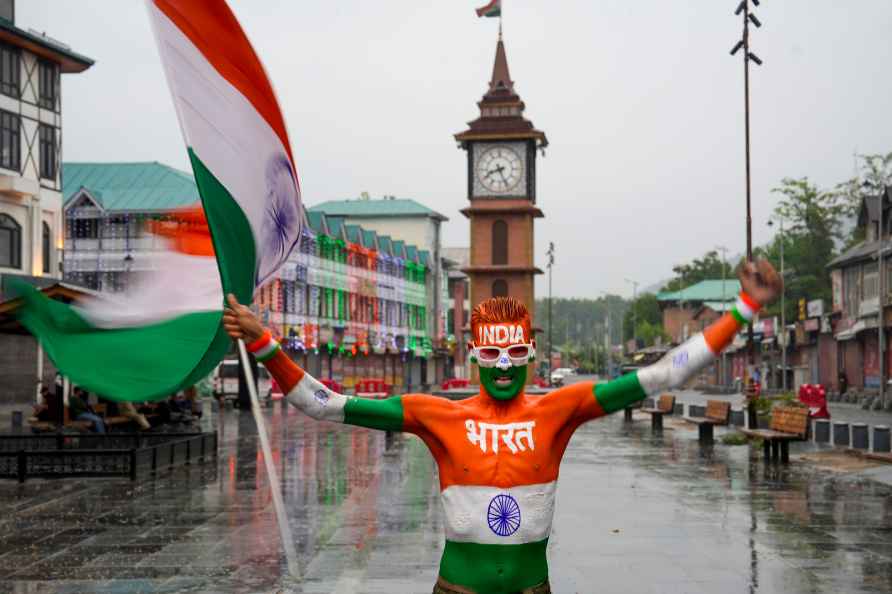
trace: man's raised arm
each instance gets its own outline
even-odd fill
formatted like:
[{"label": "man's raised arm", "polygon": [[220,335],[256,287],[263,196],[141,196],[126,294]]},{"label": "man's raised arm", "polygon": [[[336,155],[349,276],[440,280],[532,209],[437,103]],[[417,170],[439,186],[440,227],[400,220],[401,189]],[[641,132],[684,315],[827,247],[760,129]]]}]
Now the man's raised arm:
[{"label": "man's raised arm", "polygon": [[774,301],[782,290],[782,281],[772,266],[765,260],[755,263],[746,263],[739,272],[742,290],[733,308],[699,334],[691,338],[668,353],[654,364],[595,387],[595,396],[603,411],[608,414],[624,408],[639,400],[664,390],[677,388],[684,385],[689,379],[709,364],[729,345],[740,328],[749,322],[762,305],[766,305]]},{"label": "man's raised arm", "polygon": [[290,403],[314,419],[346,423],[376,429],[399,431],[403,429],[403,411],[401,397],[397,396],[382,400],[372,400],[349,397],[330,390],[302,369],[288,357],[277,342],[247,307],[238,303],[234,296],[228,295],[229,307],[224,311],[223,324],[225,329],[233,339],[242,339],[246,341],[246,346],[267,369],[282,389]]}]

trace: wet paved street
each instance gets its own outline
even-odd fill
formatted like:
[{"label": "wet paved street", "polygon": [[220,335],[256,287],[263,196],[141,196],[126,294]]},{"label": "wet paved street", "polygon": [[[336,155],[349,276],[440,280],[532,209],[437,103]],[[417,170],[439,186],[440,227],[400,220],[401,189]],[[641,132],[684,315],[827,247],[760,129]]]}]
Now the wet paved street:
[{"label": "wet paved street", "polygon": [[[268,414],[272,441],[303,574],[302,584],[282,583],[284,563],[251,415],[226,410],[222,423],[222,451],[218,463],[185,468],[141,484],[115,480],[0,482],[0,592],[56,593],[207,592],[410,593],[430,592],[443,542],[435,467],[426,449],[415,437],[396,438],[390,444],[382,433],[310,421],[291,408],[286,416],[277,404]],[[663,437],[654,437],[646,420],[627,425],[617,415],[582,426],[570,444],[562,468],[550,554],[551,578],[555,593],[670,593],[889,592],[892,585],[892,489],[852,474],[836,474],[794,461],[788,468],[763,465],[756,448],[723,446],[701,451],[694,431],[670,422]]]}]

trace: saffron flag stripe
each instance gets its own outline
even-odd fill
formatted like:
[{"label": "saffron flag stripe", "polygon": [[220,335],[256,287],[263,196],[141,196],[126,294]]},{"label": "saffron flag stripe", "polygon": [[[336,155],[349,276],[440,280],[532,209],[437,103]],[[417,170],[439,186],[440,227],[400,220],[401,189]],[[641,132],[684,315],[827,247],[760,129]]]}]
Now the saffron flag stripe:
[{"label": "saffron flag stripe", "polygon": [[270,81],[260,61],[237,20],[223,0],[205,0],[198,2],[191,0],[155,0],[154,4],[218,72],[222,76],[246,98],[276,133],[290,158],[292,157],[287,131]]}]

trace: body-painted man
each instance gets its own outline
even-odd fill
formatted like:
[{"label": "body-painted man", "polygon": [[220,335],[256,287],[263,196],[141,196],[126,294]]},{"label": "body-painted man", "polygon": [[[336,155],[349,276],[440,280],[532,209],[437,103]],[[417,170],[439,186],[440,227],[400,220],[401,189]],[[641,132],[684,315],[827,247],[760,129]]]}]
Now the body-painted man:
[{"label": "body-painted man", "polygon": [[480,367],[481,393],[460,402],[422,394],[407,394],[383,400],[353,398],[330,391],[293,363],[248,309],[231,298],[223,323],[232,337],[246,339],[249,349],[262,361],[285,392],[289,402],[313,418],[377,429],[410,432],[423,440],[437,461],[444,512],[446,541],[434,593],[548,593],[549,589],[546,549],[551,527],[560,461],[574,430],[585,422],[616,411],[659,391],[680,386],[714,359],[761,306],[775,300],[783,283],[769,263],[746,264],[739,273],[743,290],[732,309],[704,331],[673,350],[655,364],[606,383],[579,382],[538,397],[524,394],[527,370],[535,355],[530,316],[523,304],[511,298],[494,298],[478,304],[471,313],[471,361]]}]

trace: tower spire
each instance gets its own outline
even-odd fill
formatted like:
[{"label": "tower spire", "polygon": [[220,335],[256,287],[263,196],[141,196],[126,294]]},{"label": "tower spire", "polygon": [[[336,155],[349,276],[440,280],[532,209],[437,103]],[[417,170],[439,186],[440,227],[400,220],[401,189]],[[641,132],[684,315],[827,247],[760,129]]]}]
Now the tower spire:
[{"label": "tower spire", "polygon": [[490,85],[490,92],[502,90],[513,92],[513,82],[510,77],[506,54],[500,26],[499,36],[496,51],[496,53]]}]

